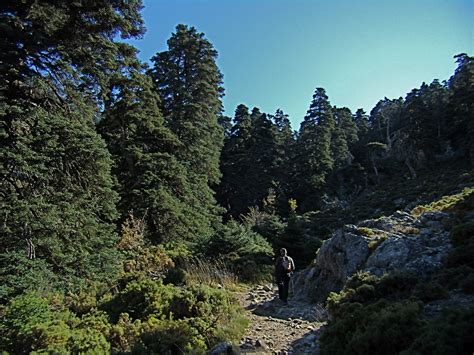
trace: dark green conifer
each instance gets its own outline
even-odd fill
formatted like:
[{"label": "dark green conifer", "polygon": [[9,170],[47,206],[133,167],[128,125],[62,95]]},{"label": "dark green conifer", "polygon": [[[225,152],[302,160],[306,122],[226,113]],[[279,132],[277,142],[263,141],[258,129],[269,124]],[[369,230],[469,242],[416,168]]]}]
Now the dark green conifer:
[{"label": "dark green conifer", "polygon": [[357,132],[357,127],[353,120],[351,111],[347,108],[338,108],[334,107],[333,113],[335,120],[335,125],[331,139],[331,147],[332,157],[334,161],[334,169],[339,169],[351,164],[353,157],[349,149],[349,146],[354,144],[358,139]]},{"label": "dark green conifer", "polygon": [[200,220],[199,224],[204,227],[200,229],[199,234],[205,235],[211,233],[211,226],[218,221],[217,215],[221,212],[217,207],[211,186],[215,185],[219,182],[221,175],[219,168],[219,157],[223,142],[223,130],[218,121],[222,110],[221,98],[223,95],[222,76],[216,64],[217,52],[209,41],[193,27],[178,25],[175,32],[168,41],[168,50],[158,53],[152,58],[153,66],[150,71],[155,87],[161,98],[161,105],[166,125],[178,138],[182,146],[176,153],[179,160],[184,164],[191,187],[192,197],[188,200],[194,211],[193,215]]},{"label": "dark green conifer", "polygon": [[[119,67],[126,64],[131,47],[114,41],[117,36],[125,38],[140,36],[144,30],[140,14],[141,2],[85,1],[5,1],[0,4],[0,25],[5,34],[0,42],[0,218],[1,252],[0,271],[3,296],[22,288],[37,286],[36,280],[47,286],[52,280],[43,279],[44,275],[56,274],[56,278],[69,281],[77,277],[96,279],[110,276],[117,261],[114,246],[116,236],[112,222],[116,217],[116,195],[113,191],[110,170],[111,160],[104,143],[96,133],[94,123],[103,107],[109,76]],[[12,264],[17,265],[15,274],[9,272]]]},{"label": "dark green conifer", "polygon": [[331,139],[335,125],[332,109],[325,91],[323,88],[316,88],[310,107],[301,125],[296,143],[297,154],[295,158],[295,176],[297,188],[295,196],[303,210],[311,209],[316,207],[320,198],[320,195],[326,181],[326,177],[332,170],[334,166],[334,160],[331,153]]},{"label": "dark green conifer", "polygon": [[455,73],[450,79],[448,83],[452,96],[449,104],[448,111],[450,119],[449,126],[449,137],[454,148],[462,151],[466,156],[470,157],[471,163],[474,163],[474,58],[463,53],[455,56],[458,64]]},{"label": "dark green conifer", "polygon": [[164,126],[164,121],[158,106],[159,98],[153,90],[151,79],[139,71],[134,70],[127,76],[120,76],[110,84],[115,95],[109,102],[103,118],[99,125],[99,129],[106,141],[115,161],[114,171],[119,183],[120,202],[119,206],[123,219],[132,211],[136,216],[143,217],[146,222],[148,238],[153,242],[173,241],[189,239],[202,229],[199,218],[194,218],[192,206],[193,202],[185,166],[176,158],[176,152],[183,148],[176,135]]}]

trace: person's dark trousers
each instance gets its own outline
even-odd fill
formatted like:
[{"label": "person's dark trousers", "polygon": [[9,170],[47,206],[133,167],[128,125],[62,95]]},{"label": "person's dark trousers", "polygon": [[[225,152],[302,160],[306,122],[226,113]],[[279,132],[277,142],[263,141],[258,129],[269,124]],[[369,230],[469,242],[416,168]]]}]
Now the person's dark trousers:
[{"label": "person's dark trousers", "polygon": [[290,280],[290,276],[288,275],[284,275],[279,281],[278,283],[279,299],[285,302],[286,303],[288,299],[289,284]]}]

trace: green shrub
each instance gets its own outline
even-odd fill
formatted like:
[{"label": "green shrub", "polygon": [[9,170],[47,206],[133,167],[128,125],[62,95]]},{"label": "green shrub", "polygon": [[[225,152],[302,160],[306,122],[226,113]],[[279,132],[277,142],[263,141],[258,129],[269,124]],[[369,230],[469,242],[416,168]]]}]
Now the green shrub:
[{"label": "green shrub", "polygon": [[423,301],[424,302],[428,302],[436,300],[448,298],[449,296],[448,290],[437,281],[430,281],[428,282],[420,282],[416,287],[414,291],[414,296]]},{"label": "green shrub", "polygon": [[465,275],[464,279],[460,282],[460,286],[463,291],[470,294],[474,294],[474,272],[469,273],[471,274]]},{"label": "green shrub", "polygon": [[365,306],[359,303],[349,303],[344,306],[344,310],[340,315],[329,322],[327,328],[321,337],[321,354],[395,354],[408,348],[419,333],[422,322],[420,321],[421,307],[418,302],[390,302],[382,299],[372,304]]},{"label": "green shrub", "polygon": [[414,208],[411,212],[412,215],[418,216],[425,212],[430,211],[443,211],[452,209],[459,205],[463,204],[465,200],[469,199],[473,192],[474,192],[474,188],[470,187],[469,188],[465,188],[460,192],[456,194],[446,195],[439,199],[429,204],[424,205],[420,205]]},{"label": "green shrub", "polygon": [[[272,259],[273,251],[271,246],[265,238],[246,227],[234,221],[230,221],[227,225],[222,226],[216,234],[214,234],[203,248],[202,252],[205,258],[214,259],[220,259],[224,264],[231,265],[236,272],[237,276],[245,281],[262,280],[266,280],[272,275],[268,271],[270,265],[273,265]],[[252,265],[252,274],[247,273],[248,267],[243,267],[244,264]]]},{"label": "green shrub", "polygon": [[41,323],[34,326],[29,333],[27,337],[26,342],[30,344],[29,347],[40,353],[57,353],[55,354],[69,353],[69,349],[68,342],[73,333],[69,324],[63,320],[54,320],[47,323]]},{"label": "green shrub", "polygon": [[453,289],[460,288],[464,280],[474,278],[474,268],[464,265],[452,268],[443,268],[436,274],[435,278],[437,282],[449,289]]},{"label": "green shrub", "polygon": [[65,301],[69,309],[75,313],[79,315],[85,314],[90,311],[97,306],[97,296],[95,292],[90,289],[85,290],[81,290],[76,293],[70,292],[67,296]]},{"label": "green shrub", "polygon": [[442,315],[432,320],[421,328],[418,336],[405,354],[415,353],[439,355],[450,354],[472,354],[474,350],[474,305],[467,308],[449,309],[444,311]]},{"label": "green shrub", "polygon": [[204,337],[207,346],[211,347],[221,341],[227,340],[238,341],[244,332],[247,322],[241,311],[240,307],[230,292],[224,289],[218,289],[203,285],[198,285],[182,290],[182,292],[175,294],[169,306],[168,314],[173,316],[173,319],[182,320],[188,320],[190,326],[197,329],[199,334]]},{"label": "green shrub", "polygon": [[267,254],[253,254],[245,255],[234,262],[236,273],[239,275],[240,279],[246,282],[256,283],[271,282],[274,271],[274,267],[272,261]]},{"label": "green shrub", "polygon": [[368,237],[370,237],[374,236],[375,232],[371,229],[366,227],[361,227],[357,228],[357,230],[358,233]]},{"label": "green shrub", "polygon": [[151,317],[148,321],[143,324],[142,331],[141,340],[146,346],[146,352],[160,354],[204,354],[206,351],[206,345],[205,338],[193,324],[193,320],[166,320],[166,321]]},{"label": "green shrub", "polygon": [[30,292],[13,298],[2,311],[2,316],[0,322],[0,349],[15,353],[28,352],[32,350],[30,342],[24,340],[36,325],[49,322],[53,317],[48,301],[44,298],[35,293]]},{"label": "green shrub", "polygon": [[[240,339],[245,329],[246,321],[237,302],[227,290],[214,288],[206,285],[196,285],[189,287],[177,287],[146,279],[131,281],[124,289],[101,305],[101,309],[107,311],[110,317],[116,324],[101,329],[101,334],[107,334],[113,351],[171,353],[195,350],[200,352],[207,347],[211,347],[220,341]],[[94,329],[99,329],[99,323],[95,323]]]},{"label": "green shrub", "polygon": [[458,247],[454,248],[448,255],[446,259],[446,267],[451,268],[461,266],[468,266],[474,268],[474,243]]},{"label": "green shrub", "polygon": [[142,278],[143,279],[134,280],[128,283],[125,288],[111,299],[101,304],[100,308],[108,313],[114,323],[117,322],[121,313],[128,313],[132,319],[139,319],[143,320],[152,314],[160,316],[166,311],[174,292],[177,292],[172,285],[164,285],[159,281],[155,281]]},{"label": "green shrub", "polygon": [[53,271],[50,266],[45,260],[38,258],[32,260],[28,259],[23,251],[19,252],[12,251],[0,255],[0,304],[5,304],[14,297],[26,291],[51,292],[64,286],[63,281]]},{"label": "green shrub", "polygon": [[377,291],[381,297],[386,297],[392,299],[398,299],[406,297],[411,294],[414,288],[418,283],[420,281],[418,277],[413,273],[405,271],[401,271],[399,272],[394,272],[386,274],[381,277],[380,282],[377,287]]},{"label": "green shrub", "polygon": [[259,211],[255,208],[251,208],[249,212],[245,215],[241,217],[244,225],[265,238],[269,242],[274,246],[276,242],[284,231],[285,230],[286,224],[281,221],[279,215]]},{"label": "green shrub", "polygon": [[127,313],[121,313],[118,321],[116,324],[112,325],[109,334],[109,341],[111,344],[111,349],[113,353],[130,353],[134,352],[141,353],[145,353],[145,347],[140,338],[142,325],[141,321],[139,320],[132,321]]},{"label": "green shrub", "polygon": [[384,241],[388,239],[389,238],[385,235],[383,235],[377,238],[374,238],[368,243],[368,247],[370,251],[373,251],[379,247]]},{"label": "green shrub", "polygon": [[184,269],[179,267],[177,267],[169,269],[164,280],[164,284],[172,284],[176,286],[180,286],[185,284],[186,280],[186,273]]},{"label": "green shrub", "polygon": [[414,274],[406,272],[397,272],[383,275],[381,278],[367,272],[358,272],[351,277],[347,282],[343,290],[338,293],[331,293],[326,301],[328,312],[334,317],[341,317],[345,313],[348,306],[354,304],[366,305],[375,302],[380,299],[396,300],[405,299],[412,295],[413,291],[419,280]]},{"label": "green shrub", "polygon": [[142,274],[148,278],[157,279],[164,277],[164,276],[170,268],[174,267],[174,263],[170,256],[167,254],[161,246],[152,246],[150,247],[142,248],[131,258],[125,261],[123,264],[124,271],[127,273]]},{"label": "green shrub", "polygon": [[363,272],[359,271],[349,278],[349,279],[346,284],[346,288],[350,288],[354,289],[364,284],[375,285],[379,283],[380,279],[379,277],[371,273],[367,272]]},{"label": "green shrub", "polygon": [[468,245],[474,240],[474,222],[470,222],[455,226],[451,231],[450,238],[454,247],[460,247]]},{"label": "green shrub", "polygon": [[99,311],[92,311],[82,317],[79,323],[73,329],[71,336],[68,340],[67,345],[69,352],[76,353],[87,353],[91,354],[98,353],[106,353],[110,352],[110,344],[107,339],[111,328],[109,323],[107,314]]},{"label": "green shrub", "polygon": [[47,299],[32,293],[28,293],[15,298],[5,307],[0,327],[0,349],[14,353],[28,353],[33,351],[41,353],[107,353],[110,349],[110,344],[107,339],[110,328],[107,315],[102,312],[92,311],[79,318],[68,310],[63,310],[56,312],[52,311]]}]

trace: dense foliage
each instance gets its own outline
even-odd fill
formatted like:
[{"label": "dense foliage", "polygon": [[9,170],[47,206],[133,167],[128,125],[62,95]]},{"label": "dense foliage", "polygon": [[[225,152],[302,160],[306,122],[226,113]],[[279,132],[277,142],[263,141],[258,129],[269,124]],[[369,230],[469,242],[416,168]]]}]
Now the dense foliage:
[{"label": "dense foliage", "polygon": [[[474,161],[474,121],[473,116],[474,59],[466,54],[456,55],[458,67],[449,81],[423,84],[402,98],[380,100],[368,115],[361,109],[354,114],[347,108],[333,107],[324,88],[317,88],[298,132],[292,129],[288,116],[281,109],[272,114],[238,104],[233,119],[222,115],[223,77],[216,63],[218,53],[202,32],[185,25],[178,25],[165,50],[154,55],[149,68],[137,58],[137,49],[122,41],[144,35],[141,0],[3,1],[0,11],[0,121],[0,352],[110,352],[201,353],[221,340],[238,340],[246,323],[228,289],[236,282],[271,281],[274,252],[285,246],[299,269],[311,263],[321,243],[336,226],[375,215],[368,190],[382,212],[396,207],[378,203],[391,193],[384,186],[390,184],[412,200],[422,198],[429,175],[437,193],[442,193],[448,179],[452,185],[462,184],[464,174],[439,180],[435,173],[441,164],[466,165]],[[461,217],[452,231],[453,250],[446,261],[446,267],[426,286],[413,277],[399,277],[395,289],[390,278],[353,280],[341,294],[332,296],[330,303],[336,321],[330,325],[323,341],[326,352],[372,352],[387,349],[432,352],[436,347],[453,353],[469,342],[471,311],[452,310],[438,317],[452,332],[459,332],[460,338],[449,346],[442,342],[440,326],[420,319],[420,304],[456,288],[471,294],[474,289],[472,223]],[[423,181],[410,191],[404,182],[422,177]],[[392,328],[395,338],[376,330]],[[419,209],[437,208],[427,204]],[[393,342],[400,336],[405,342]]]}]

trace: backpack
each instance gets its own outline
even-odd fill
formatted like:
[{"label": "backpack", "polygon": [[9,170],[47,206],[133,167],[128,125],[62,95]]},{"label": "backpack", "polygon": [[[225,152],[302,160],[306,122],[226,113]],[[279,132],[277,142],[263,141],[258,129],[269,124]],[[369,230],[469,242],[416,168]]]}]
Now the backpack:
[{"label": "backpack", "polygon": [[291,272],[291,263],[288,257],[286,256],[284,257],[282,257],[281,264],[282,270],[287,273]]}]

